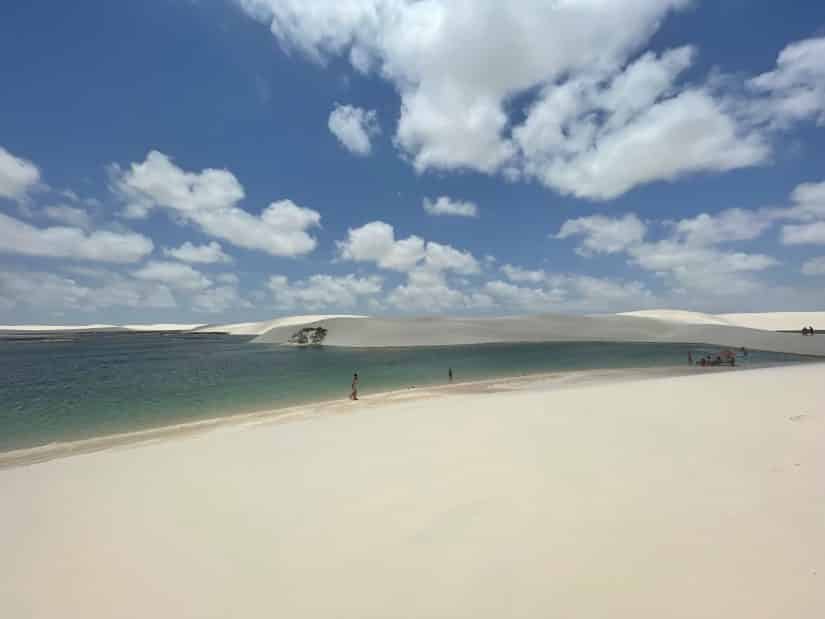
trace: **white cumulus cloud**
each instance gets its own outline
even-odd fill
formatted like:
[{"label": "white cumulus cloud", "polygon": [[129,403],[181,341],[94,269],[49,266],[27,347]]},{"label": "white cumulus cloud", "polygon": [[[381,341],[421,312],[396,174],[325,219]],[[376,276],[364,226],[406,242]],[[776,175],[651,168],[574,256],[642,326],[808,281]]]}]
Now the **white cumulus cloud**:
[{"label": "white cumulus cloud", "polygon": [[138,281],[109,271],[87,272],[83,276],[87,278],[91,276],[94,281],[83,282],[76,278],[53,273],[24,270],[0,270],[0,307],[12,308],[23,307],[37,312],[49,307],[52,311],[76,310],[92,312],[114,307],[149,309],[166,309],[176,307],[176,302],[168,287],[159,283]]},{"label": "white cumulus cloud", "polygon": [[91,228],[92,222],[91,218],[88,212],[82,208],[63,205],[55,205],[46,207],[43,212],[48,218],[75,227],[85,229]]},{"label": "white cumulus cloud", "polygon": [[407,282],[398,286],[387,295],[387,303],[391,306],[404,313],[415,313],[428,314],[479,309],[485,309],[493,305],[492,299],[487,295],[480,292],[464,291],[448,283],[442,274],[423,270],[410,272]]},{"label": "white cumulus cloud", "polygon": [[195,311],[214,314],[223,313],[231,309],[242,308],[247,309],[252,307],[252,304],[241,296],[237,287],[237,282],[229,282],[215,287],[200,291],[192,297],[192,307]]},{"label": "white cumulus cloud", "polygon": [[0,145],[0,198],[6,198],[14,200],[22,200],[28,192],[37,185],[40,180],[40,170],[33,162],[14,155]]},{"label": "white cumulus cloud", "polygon": [[693,218],[681,220],[675,223],[673,227],[674,236],[678,239],[693,245],[704,245],[756,239],[764,233],[773,223],[770,216],[763,211],[740,209],[728,209],[712,215],[704,213]]},{"label": "white cumulus cloud", "polygon": [[236,274],[232,273],[223,273],[216,276],[216,281],[223,284],[230,285],[238,285],[240,282],[240,278]]},{"label": "white cumulus cloud", "polygon": [[150,239],[134,232],[101,230],[89,232],[78,228],[60,226],[44,228],[39,228],[4,214],[0,214],[0,252],[37,256],[121,263],[137,262],[152,252],[154,245]]},{"label": "white cumulus cloud", "polygon": [[812,258],[804,262],[801,270],[803,274],[811,276],[825,275],[825,256],[821,256]]},{"label": "white cumulus cloud", "polygon": [[354,154],[362,156],[369,155],[372,149],[371,138],[380,133],[377,114],[374,110],[366,110],[348,105],[336,105],[328,118],[328,128],[344,147]]},{"label": "white cumulus cloud", "polygon": [[825,244],[825,182],[817,183],[804,183],[797,186],[791,194],[792,205],[784,208],[770,210],[769,214],[773,219],[788,220],[798,223],[784,225],[781,229],[780,240],[785,245]]},{"label": "white cumulus cloud", "polygon": [[[484,287],[484,292],[505,308],[536,313],[580,311],[597,312],[614,312],[623,309],[644,307],[653,304],[656,299],[652,292],[642,283],[637,281],[625,281],[574,274],[551,274],[543,272],[532,272],[510,265],[509,269],[504,270],[506,275],[515,275],[517,279],[513,279],[509,282],[498,280],[487,282]],[[526,279],[519,276],[525,273],[541,273],[542,278],[534,277]],[[519,279],[521,283],[511,283]]]},{"label": "white cumulus cloud", "polygon": [[739,126],[737,122],[707,90],[696,88],[681,90],[675,87],[676,78],[690,65],[693,54],[692,48],[678,48],[657,56],[648,52],[604,84],[603,75],[588,73],[545,87],[540,97],[529,109],[526,120],[514,130],[514,137],[524,155],[526,172],[562,192],[593,199],[612,199],[639,185],[658,180],[674,180],[689,173],[705,171],[722,171],[755,165],[767,160],[769,148],[760,135]]},{"label": "white cumulus cloud", "polygon": [[435,201],[425,198],[422,204],[424,210],[429,214],[435,216],[449,216],[472,217],[478,217],[479,211],[478,207],[474,202],[454,200],[446,196],[440,196]]},{"label": "white cumulus cloud", "polygon": [[414,236],[403,239],[396,240],[394,229],[391,225],[380,221],[375,221],[358,228],[350,229],[346,240],[336,242],[341,259],[359,262],[372,262],[381,268],[403,272],[408,272],[421,268],[436,272],[447,271],[468,275],[480,273],[480,265],[471,253]]},{"label": "white cumulus cloud", "polygon": [[755,91],[768,94],[768,99],[757,103],[763,116],[781,125],[785,125],[802,120],[811,119],[821,125],[825,124],[825,46],[825,37],[818,37],[792,43],[780,52],[775,70],[762,74],[751,80],[750,84]]},{"label": "white cumulus cloud", "polygon": [[406,313],[413,312],[431,313],[437,311],[462,310],[489,306],[490,298],[463,291],[448,281],[449,277],[474,276],[481,273],[481,265],[470,252],[460,250],[448,245],[422,239],[416,236],[411,236],[405,239],[396,239],[393,227],[385,222],[375,221],[358,228],[349,230],[347,240],[337,242],[340,259],[358,262],[371,262],[380,268],[407,273],[407,281],[389,292],[386,298],[387,304]]},{"label": "white cumulus cloud", "polygon": [[785,245],[825,244],[825,221],[820,221],[807,224],[792,224],[783,226],[781,232],[781,242]]},{"label": "white cumulus cloud", "polygon": [[555,238],[562,239],[573,237],[581,237],[581,243],[576,252],[585,255],[602,253],[609,254],[625,251],[629,246],[639,243],[644,238],[646,231],[646,226],[635,214],[631,213],[619,218],[613,218],[597,215],[565,221]]},{"label": "white cumulus cloud", "polygon": [[394,229],[391,225],[381,221],[375,221],[358,228],[350,229],[346,240],[336,242],[341,259],[359,262],[374,262],[381,268],[394,270],[403,272],[411,270],[425,256],[425,241],[417,236],[411,236],[406,239],[396,241]]},{"label": "white cumulus cloud", "polygon": [[203,245],[196,245],[187,241],[177,248],[164,248],[163,253],[167,256],[184,262],[193,263],[207,264],[218,263],[228,263],[232,261],[231,257],[226,254],[219,243],[213,241]]},{"label": "white cumulus cloud", "polygon": [[184,263],[153,260],[134,272],[134,277],[141,280],[161,282],[175,289],[194,291],[206,289],[213,284],[205,275]]},{"label": "white cumulus cloud", "polygon": [[354,275],[334,276],[323,274],[317,274],[303,280],[291,281],[284,275],[271,276],[268,282],[268,286],[272,293],[277,307],[281,309],[294,310],[352,309],[381,292],[383,284],[382,277],[376,276],[358,277]]},{"label": "white cumulus cloud", "polygon": [[509,264],[505,264],[500,268],[510,282],[525,283],[532,283],[534,284],[543,282],[547,277],[547,273],[543,270],[530,270]]},{"label": "white cumulus cloud", "polygon": [[779,215],[792,219],[804,221],[809,221],[819,219],[825,220],[825,182],[817,183],[804,183],[797,186],[791,194],[791,198],[794,205]]},{"label": "white cumulus cloud", "polygon": [[144,162],[131,164],[129,170],[120,170],[116,165],[112,169],[116,188],[128,200],[126,214],[135,217],[145,216],[151,208],[166,208],[184,220],[197,224],[204,233],[244,248],[263,251],[275,256],[294,256],[309,253],[316,247],[316,240],[307,230],[320,225],[320,214],[316,211],[298,206],[287,199],[272,203],[256,216],[236,206],[245,196],[244,190],[237,178],[228,170],[206,169],[200,172],[187,172],[174,164],[168,156],[157,151],[151,151]]},{"label": "white cumulus cloud", "polygon": [[484,292],[506,307],[533,312],[548,312],[558,308],[565,298],[566,292],[560,289],[550,290],[540,287],[533,287],[497,280],[485,283]]},{"label": "white cumulus cloud", "polygon": [[[705,171],[716,172],[761,164],[770,156],[769,142],[708,87],[683,85],[679,80],[696,55],[690,46],[666,51],[658,56],[643,49],[666,17],[693,4],[690,0],[616,0],[549,2],[544,0],[455,2],[448,0],[364,0],[305,2],[297,0],[236,0],[251,16],[268,24],[281,45],[322,63],[333,57],[346,57],[357,71],[379,75],[395,86],[400,98],[400,114],[394,141],[418,171],[467,169],[504,175],[508,178],[535,178],[561,192],[594,199],[611,199],[639,185]],[[512,107],[510,102],[522,95],[529,99],[525,110]]]},{"label": "white cumulus cloud", "polygon": [[631,264],[664,278],[671,288],[689,294],[699,294],[712,297],[750,294],[759,289],[762,284],[752,275],[778,265],[779,261],[768,255],[725,250],[720,249],[717,245],[734,240],[750,240],[759,236],[770,224],[763,213],[732,209],[713,215],[704,214],[694,218],[668,223],[669,237],[656,241],[645,241],[646,227],[633,213],[614,218],[596,216],[565,221],[555,238],[580,237],[582,242],[576,252],[586,256],[596,253],[624,253]]}]

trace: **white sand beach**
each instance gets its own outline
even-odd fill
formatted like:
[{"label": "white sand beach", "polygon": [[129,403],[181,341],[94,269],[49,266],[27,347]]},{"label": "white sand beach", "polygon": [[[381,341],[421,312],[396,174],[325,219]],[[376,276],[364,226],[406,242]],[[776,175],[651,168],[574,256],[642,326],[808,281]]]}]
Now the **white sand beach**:
[{"label": "white sand beach", "polygon": [[535,379],[403,392],[332,405],[287,420],[232,424],[207,432],[0,470],[0,550],[0,616],[12,618],[279,617],[304,618],[473,617],[680,618],[819,619],[825,612],[825,364],[742,371],[697,369],[690,376],[574,381]]}]

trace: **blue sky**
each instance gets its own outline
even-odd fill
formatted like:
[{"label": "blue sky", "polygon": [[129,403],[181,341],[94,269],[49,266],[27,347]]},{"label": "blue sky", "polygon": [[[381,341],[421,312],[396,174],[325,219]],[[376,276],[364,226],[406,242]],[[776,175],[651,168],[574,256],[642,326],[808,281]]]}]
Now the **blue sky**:
[{"label": "blue sky", "polygon": [[470,314],[622,311],[656,306],[710,311],[822,309],[825,299],[825,9],[821,2],[634,0],[423,2],[404,0],[301,1],[297,0],[150,0],[140,3],[31,1],[0,9],[0,323],[222,322],[297,313]]}]

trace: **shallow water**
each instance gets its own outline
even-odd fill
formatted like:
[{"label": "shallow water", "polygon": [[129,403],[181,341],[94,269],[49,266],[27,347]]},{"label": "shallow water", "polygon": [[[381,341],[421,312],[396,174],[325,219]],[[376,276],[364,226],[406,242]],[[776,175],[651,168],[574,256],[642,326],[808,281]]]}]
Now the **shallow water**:
[{"label": "shallow water", "polygon": [[[255,343],[238,336],[134,333],[62,334],[55,336],[41,335],[30,339],[0,339],[0,451],[148,429],[241,413],[282,408],[304,403],[347,397],[352,373],[359,372],[363,394],[446,382],[448,368],[453,368],[456,382],[567,370],[659,367],[685,365],[689,350],[697,357],[718,350],[714,347],[682,344],[586,343],[499,344],[443,347],[367,349],[323,347],[298,348]],[[751,352],[739,365],[760,366],[800,362],[805,358],[773,353]]]}]

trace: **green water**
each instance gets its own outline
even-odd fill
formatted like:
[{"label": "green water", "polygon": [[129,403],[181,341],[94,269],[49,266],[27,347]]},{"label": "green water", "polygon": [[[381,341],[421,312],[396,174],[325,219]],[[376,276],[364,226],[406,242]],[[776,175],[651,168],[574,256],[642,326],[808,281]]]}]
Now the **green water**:
[{"label": "green water", "polygon": [[[685,365],[689,349],[696,355],[717,350],[712,347],[675,344],[590,343],[506,344],[417,348],[362,349],[324,347],[298,348],[248,342],[248,338],[220,335],[110,333],[106,334],[63,334],[22,340],[0,339],[0,451],[153,428],[240,413],[281,408],[308,402],[347,397],[353,371],[361,376],[361,394],[446,382],[448,368],[454,368],[456,382],[561,370],[671,366]],[[753,352],[748,357],[748,365],[766,365],[802,361],[796,356]]]}]

